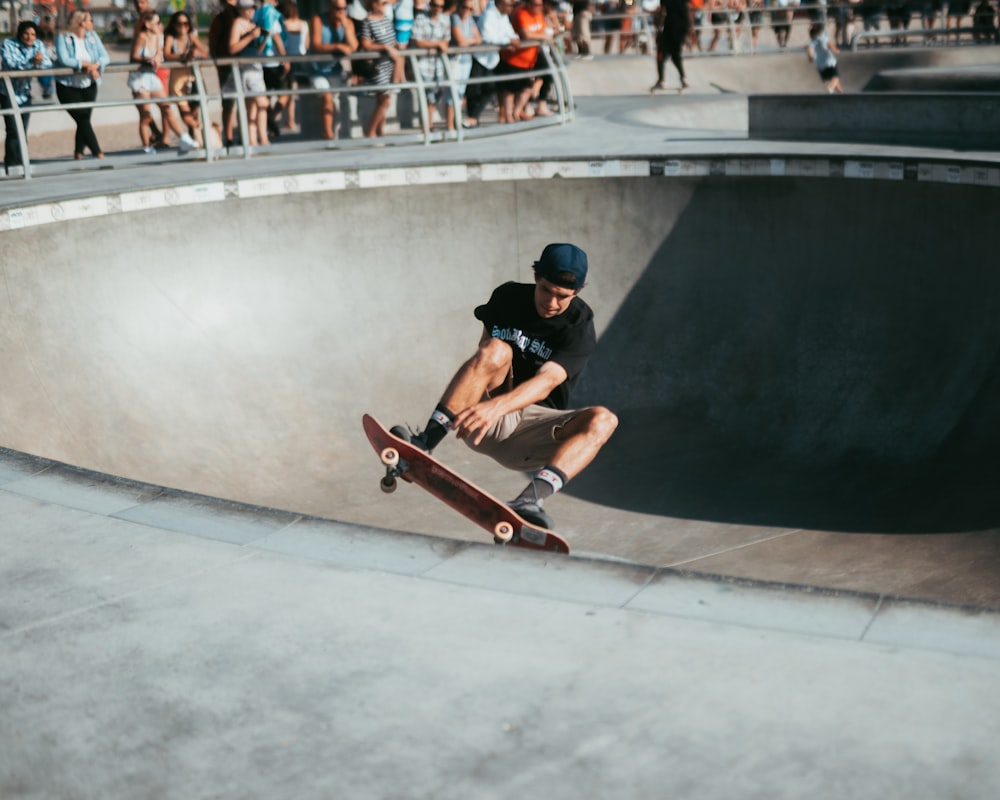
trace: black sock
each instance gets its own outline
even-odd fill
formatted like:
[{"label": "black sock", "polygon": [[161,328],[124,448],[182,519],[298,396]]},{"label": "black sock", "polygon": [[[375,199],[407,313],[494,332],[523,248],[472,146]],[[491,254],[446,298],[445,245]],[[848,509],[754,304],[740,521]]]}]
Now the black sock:
[{"label": "black sock", "polygon": [[559,469],[551,466],[547,466],[536,473],[532,480],[517,499],[524,499],[535,500],[540,503],[561,489],[568,481],[567,476]]},{"label": "black sock", "polygon": [[434,449],[446,436],[453,426],[455,415],[442,405],[438,405],[430,418],[424,431],[424,437],[429,450]]}]

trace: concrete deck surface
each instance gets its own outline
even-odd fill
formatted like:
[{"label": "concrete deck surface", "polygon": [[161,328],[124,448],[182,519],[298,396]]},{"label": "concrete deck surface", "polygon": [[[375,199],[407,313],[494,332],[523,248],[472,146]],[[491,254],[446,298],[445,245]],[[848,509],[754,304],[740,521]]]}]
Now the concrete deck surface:
[{"label": "concrete deck surface", "polygon": [[[5,378],[0,463],[0,641],[0,797],[24,797],[992,797],[998,782],[995,677],[1000,650],[994,424],[996,380],[989,225],[968,224],[991,210],[1000,180],[995,154],[747,141],[739,129],[741,98],[584,98],[575,125],[497,141],[150,167],[112,159],[111,169],[3,185],[4,287],[0,360]],[[550,506],[576,553],[566,560],[495,548],[416,490],[383,499],[376,486],[378,465],[360,433],[360,412],[417,423],[476,334],[469,310],[500,279],[522,279],[543,243],[560,237],[582,242],[596,267],[587,298],[599,312],[601,343],[582,396],[614,405],[625,421],[612,449]],[[449,444],[440,454],[498,494],[524,482]],[[919,237],[894,235],[933,216]],[[824,239],[831,217],[840,239]],[[478,223],[456,226],[458,210]]]},{"label": "concrete deck surface", "polygon": [[0,460],[0,510],[3,535],[0,684],[0,794],[6,798],[516,798],[694,797],[705,798],[991,798],[1000,777],[994,746],[1000,731],[993,690],[1000,652],[1000,617],[861,595],[787,591],[599,561],[543,556],[264,511],[87,476],[6,452]]}]

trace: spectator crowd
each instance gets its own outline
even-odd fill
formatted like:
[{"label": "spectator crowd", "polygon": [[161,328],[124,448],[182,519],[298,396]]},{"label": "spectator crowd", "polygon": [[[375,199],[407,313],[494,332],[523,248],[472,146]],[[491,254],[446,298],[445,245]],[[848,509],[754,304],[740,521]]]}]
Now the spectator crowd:
[{"label": "spectator crowd", "polygon": [[[534,74],[545,63],[539,45],[543,43],[579,59],[591,60],[595,52],[648,52],[655,44],[658,63],[658,89],[663,87],[663,64],[672,60],[685,87],[681,52],[715,51],[724,39],[732,52],[744,41],[756,51],[761,29],[769,24],[777,47],[787,48],[792,24],[798,16],[810,25],[810,55],[828,75],[837,46],[849,46],[856,31],[905,30],[919,17],[928,39],[969,34],[978,42],[997,42],[997,0],[827,0],[802,4],[797,0],[574,0],[341,0],[304,0],[315,13],[302,13],[295,0],[225,0],[200,39],[194,14],[177,10],[164,21],[152,0],[135,0],[128,86],[138,105],[138,142],[149,153],[174,144],[183,152],[202,145],[213,130],[204,131],[192,60],[253,57],[240,63],[216,65],[224,96],[218,144],[235,142],[241,118],[251,146],[266,145],[297,125],[304,103],[292,90],[305,87],[318,93],[319,134],[328,140],[337,136],[337,113],[334,88],[356,86],[371,100],[364,135],[381,137],[397,83],[420,81],[425,87],[428,108],[421,123],[425,132],[437,123],[452,133],[459,121],[467,128],[480,126],[484,110],[493,103],[500,124],[552,115],[552,76]],[[89,10],[73,10],[58,31],[50,14],[22,22],[2,47],[2,70],[27,72],[55,67],[72,69],[72,74],[36,76],[44,99],[55,95],[76,124],[73,158],[104,155],[91,122],[92,108],[110,58]],[[12,93],[0,80],[0,104],[5,109],[19,108],[26,131],[33,97],[31,75],[11,79]],[[5,171],[22,163],[14,114],[5,114]],[[413,60],[405,57],[407,47],[432,51]],[[245,99],[244,114],[236,107],[237,84]],[[119,38],[128,36],[121,19],[113,27]],[[450,91],[449,74],[460,90]],[[827,25],[832,28],[831,42],[825,39]],[[889,44],[906,44],[902,35]]]}]

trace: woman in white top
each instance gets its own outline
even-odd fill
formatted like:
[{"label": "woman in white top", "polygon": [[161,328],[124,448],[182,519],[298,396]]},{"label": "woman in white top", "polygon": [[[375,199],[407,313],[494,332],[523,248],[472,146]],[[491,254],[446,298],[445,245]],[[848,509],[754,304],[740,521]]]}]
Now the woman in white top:
[{"label": "woman in white top", "polygon": [[[153,11],[144,11],[138,20],[139,30],[134,38],[131,53],[131,61],[140,67],[129,75],[128,85],[135,99],[165,98],[167,93],[157,73],[163,63],[163,32],[158,14]],[[164,127],[173,131],[180,138],[180,148],[183,153],[196,146],[196,142],[182,129],[169,103],[161,102],[159,106]],[[144,152],[152,154],[155,150],[151,129],[153,119],[150,104],[138,104],[140,117],[139,128]]]}]

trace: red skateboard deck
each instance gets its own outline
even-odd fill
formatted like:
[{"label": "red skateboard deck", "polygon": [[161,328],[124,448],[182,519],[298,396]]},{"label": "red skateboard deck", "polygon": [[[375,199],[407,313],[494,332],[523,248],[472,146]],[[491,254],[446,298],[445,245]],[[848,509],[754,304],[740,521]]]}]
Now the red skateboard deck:
[{"label": "red skateboard deck", "polygon": [[417,484],[455,510],[494,536],[495,541],[517,547],[568,554],[570,550],[567,542],[555,532],[530,524],[507,505],[457,474],[432,456],[391,433],[367,413],[363,418],[363,426],[368,439],[386,468],[386,474],[381,483],[382,490],[387,493],[395,490],[397,478]]}]

